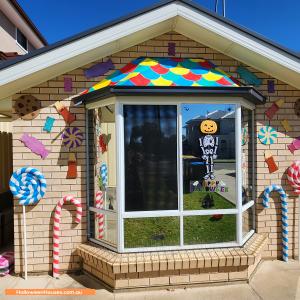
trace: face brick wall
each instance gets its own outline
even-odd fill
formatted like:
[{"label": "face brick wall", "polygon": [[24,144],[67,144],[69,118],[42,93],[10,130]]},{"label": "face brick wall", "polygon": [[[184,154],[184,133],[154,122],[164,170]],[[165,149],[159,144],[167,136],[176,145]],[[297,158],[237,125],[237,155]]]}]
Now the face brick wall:
[{"label": "face brick wall", "polygon": [[[71,204],[63,207],[61,230],[60,261],[61,270],[75,270],[80,268],[79,257],[74,253],[77,245],[86,241],[85,175],[85,143],[76,150],[78,169],[78,179],[65,179],[67,171],[68,151],[61,143],[61,138],[57,136],[66,126],[64,121],[53,106],[56,101],[62,100],[65,105],[70,106],[71,112],[76,114],[76,121],[71,125],[79,127],[84,133],[84,107],[75,108],[69,100],[73,96],[102,79],[101,77],[87,80],[84,75],[84,70],[96,63],[96,62],[55,78],[15,95],[14,100],[22,94],[31,94],[41,100],[42,108],[38,117],[30,122],[19,119],[14,113],[13,130],[13,170],[25,166],[32,166],[37,168],[45,175],[47,182],[47,191],[45,196],[37,205],[26,207],[28,239],[28,267],[30,272],[47,272],[52,270],[52,252],[53,212],[58,201],[62,196],[71,193],[81,200],[84,208],[84,215],[81,224],[74,226],[75,209]],[[280,81],[275,79],[275,93],[267,94],[267,81],[270,77],[249,67],[258,77],[263,79],[263,83],[258,89],[269,98],[266,106],[258,106],[256,110],[256,130],[265,125],[271,125],[279,131],[279,136],[275,145],[267,146],[257,143],[257,186],[256,225],[258,233],[267,233],[269,237],[269,244],[264,255],[274,257],[281,256],[281,212],[280,201],[276,194],[270,209],[263,209],[261,202],[261,194],[266,186],[272,183],[282,184],[288,193],[289,215],[290,230],[289,228],[290,255],[297,255],[296,245],[297,215],[295,196],[287,185],[285,172],[295,157],[287,150],[287,146],[300,130],[300,124],[293,110],[293,106],[296,99],[300,98],[300,91]],[[168,42],[173,41],[176,45],[176,56],[193,58],[200,57],[210,60],[224,70],[237,77],[235,70],[241,63],[216,51],[176,33],[169,33],[110,56],[117,70],[133,59],[140,56],[168,56]],[[22,270],[22,249],[21,228],[22,208],[15,199],[14,219],[15,235],[15,271],[19,274]],[[50,154],[44,161],[31,152],[18,140],[23,132],[30,133],[43,142],[47,149],[51,150]],[[264,152],[267,149],[271,149],[280,169],[275,174],[269,174],[264,159]],[[271,122],[266,117],[264,113],[271,103],[280,98],[284,99],[285,103]],[[47,116],[53,116],[56,120],[51,134],[44,132],[43,127]],[[73,92],[64,91],[64,76],[73,78]],[[280,121],[287,118],[294,130],[286,135]]]}]

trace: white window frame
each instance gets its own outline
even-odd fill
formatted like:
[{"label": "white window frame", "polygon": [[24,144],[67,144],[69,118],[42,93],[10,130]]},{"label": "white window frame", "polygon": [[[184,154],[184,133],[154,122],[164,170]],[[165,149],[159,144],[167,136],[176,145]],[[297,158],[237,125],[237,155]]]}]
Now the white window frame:
[{"label": "white window frame", "polygon": [[[92,109],[109,105],[109,104],[115,104],[116,139],[117,171],[117,185],[116,189],[117,203],[117,212],[113,212],[106,210],[93,207],[89,207],[89,211],[93,211],[94,213],[117,214],[117,246],[113,247],[105,242],[90,237],[89,240],[115,251],[122,253],[139,252],[164,251],[176,250],[212,248],[239,247],[243,245],[254,233],[254,229],[249,232],[243,237],[242,222],[243,213],[248,209],[252,209],[254,204],[254,199],[242,206],[242,189],[241,154],[241,110],[242,106],[252,110],[252,119],[254,116],[254,110],[255,106],[247,101],[243,98],[221,97],[201,97],[203,96],[191,97],[176,96],[172,97],[160,97],[138,96],[132,97],[125,96],[118,98],[112,98],[95,102],[87,108]],[[236,148],[236,193],[237,201],[236,208],[232,209],[190,210],[183,210],[183,183],[182,142],[182,120],[181,105],[186,103],[193,104],[234,104],[236,109],[235,118],[235,136]],[[143,211],[125,212],[125,179],[124,144],[124,128],[123,105],[177,105],[177,159],[178,203],[178,210],[152,211]],[[160,217],[171,217],[173,216],[179,217],[180,227],[180,242],[178,246],[145,247],[129,248],[124,248],[124,219],[137,218]],[[184,238],[183,220],[183,216],[214,215],[212,214],[236,215],[236,241],[219,243],[184,245],[183,236]],[[254,124],[252,124],[252,134],[254,134]]]},{"label": "white window frame", "polygon": [[[28,44],[29,46],[28,41],[28,40],[27,38],[20,29],[17,28],[19,27],[15,27],[15,39],[16,43],[21,49],[27,53],[29,52],[28,49]],[[17,34],[18,30],[23,34],[26,39],[26,47],[27,49],[26,49],[20,44],[19,43],[17,39]]]}]

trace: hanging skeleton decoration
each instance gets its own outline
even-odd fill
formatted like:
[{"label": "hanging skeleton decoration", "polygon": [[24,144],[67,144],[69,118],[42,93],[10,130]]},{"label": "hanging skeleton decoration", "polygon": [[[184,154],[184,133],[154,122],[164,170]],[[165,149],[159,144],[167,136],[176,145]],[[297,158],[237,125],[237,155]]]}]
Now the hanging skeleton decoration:
[{"label": "hanging skeleton decoration", "polygon": [[206,168],[206,173],[204,177],[202,177],[206,180],[209,179],[213,179],[215,178],[214,173],[214,161],[217,157],[218,141],[218,137],[214,137],[213,135],[217,132],[218,127],[216,122],[212,120],[206,120],[202,121],[200,126],[200,130],[204,135],[205,133],[204,137],[199,138],[200,145],[202,152],[202,158],[205,162]]}]

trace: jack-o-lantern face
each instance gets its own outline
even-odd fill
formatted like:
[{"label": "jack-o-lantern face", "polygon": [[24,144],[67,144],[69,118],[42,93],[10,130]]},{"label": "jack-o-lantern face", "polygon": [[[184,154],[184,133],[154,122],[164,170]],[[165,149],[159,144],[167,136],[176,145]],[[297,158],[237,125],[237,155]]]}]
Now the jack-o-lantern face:
[{"label": "jack-o-lantern face", "polygon": [[216,133],[218,128],[217,127],[217,123],[215,121],[211,120],[205,120],[201,122],[200,129],[201,132],[207,134],[214,134]]}]

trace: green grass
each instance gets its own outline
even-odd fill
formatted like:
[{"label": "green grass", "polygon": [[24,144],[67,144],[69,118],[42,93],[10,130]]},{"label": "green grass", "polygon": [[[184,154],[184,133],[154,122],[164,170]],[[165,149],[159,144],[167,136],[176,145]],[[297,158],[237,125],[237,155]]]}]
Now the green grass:
[{"label": "green grass", "polygon": [[[206,209],[202,207],[202,200],[208,192],[200,191],[195,191],[195,192],[184,194],[184,206],[184,210],[203,210]],[[214,206],[209,209],[226,209],[235,208],[234,204],[230,202],[218,193],[211,193],[213,196],[214,202]]]},{"label": "green grass", "polygon": [[[124,219],[124,234],[125,248],[149,247],[170,246],[174,246],[179,245],[180,240],[179,231],[179,217],[155,217],[151,218]],[[236,239],[236,215],[224,215],[220,220],[215,220],[210,216],[192,216],[184,217],[184,243],[187,245],[208,243],[215,243],[233,241]],[[207,192],[196,192],[184,195],[184,210],[199,210],[204,209],[202,206],[202,199]],[[235,208],[233,204],[217,193],[213,193],[214,201],[214,206],[210,209],[218,209]]]}]

